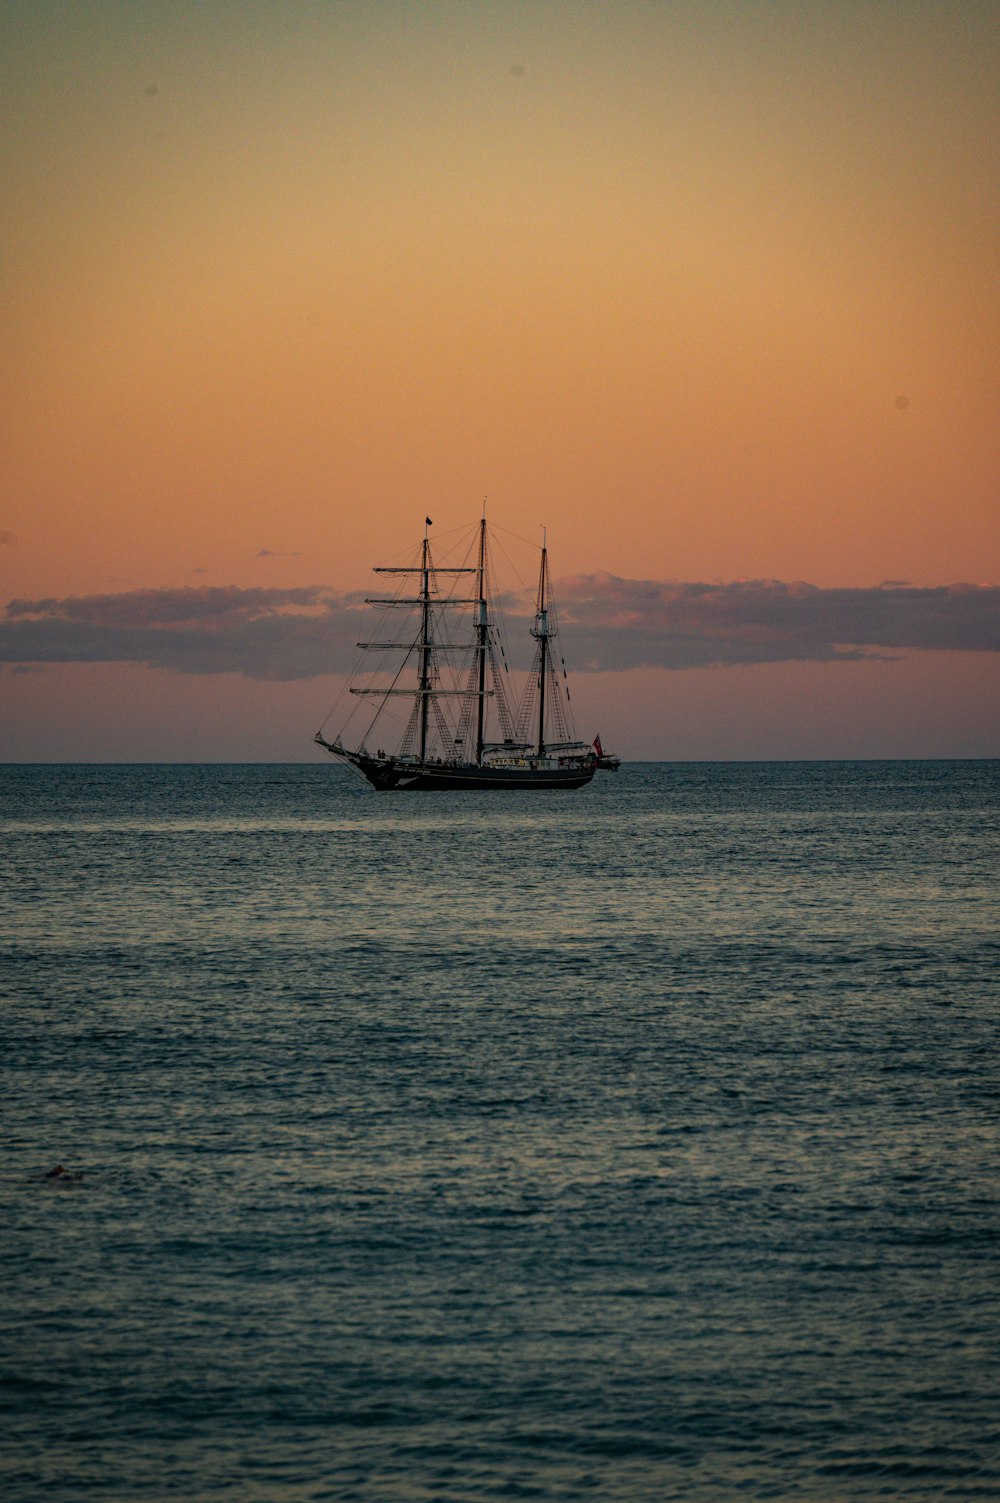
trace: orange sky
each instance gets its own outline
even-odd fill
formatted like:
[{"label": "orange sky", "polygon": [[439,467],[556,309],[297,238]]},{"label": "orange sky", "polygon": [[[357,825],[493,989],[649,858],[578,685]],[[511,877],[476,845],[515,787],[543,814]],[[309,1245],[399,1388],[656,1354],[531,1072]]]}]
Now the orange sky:
[{"label": "orange sky", "polygon": [[[0,599],[32,599],[194,585],[366,587],[368,567],[418,534],[425,511],[447,526],[474,519],[485,494],[496,520],[524,535],[548,524],[557,573],[688,580],[803,579],[824,587],[997,581],[998,414],[997,213],[999,20],[988,3],[682,3],[551,3],[245,3],[8,0],[0,26],[5,201]],[[49,667],[0,679],[13,719],[0,755],[49,757],[60,739],[26,682],[115,675],[140,720],[153,702],[202,692],[161,671]],[[787,731],[769,739],[720,732],[699,755],[780,755],[793,744],[801,683],[771,666],[790,697]],[[640,726],[609,686],[631,755],[672,755],[668,717]],[[943,676],[929,660],[894,680],[932,714]],[[973,705],[996,691],[996,654],[980,653],[960,675]],[[803,665],[812,685],[849,669]],[[974,745],[997,750],[978,720]],[[721,684],[751,670],[713,669]],[[76,723],[89,736],[86,693]]]}]

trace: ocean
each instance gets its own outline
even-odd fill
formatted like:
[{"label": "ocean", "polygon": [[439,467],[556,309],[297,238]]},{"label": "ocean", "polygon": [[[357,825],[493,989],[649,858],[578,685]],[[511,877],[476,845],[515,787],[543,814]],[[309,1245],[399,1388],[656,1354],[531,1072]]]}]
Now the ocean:
[{"label": "ocean", "polygon": [[1000,762],[632,764],[577,793],[375,794],[352,772],[332,766],[8,766],[0,769],[3,880],[0,886],[0,1494],[10,1503],[356,1500],[360,1503],[801,1500],[805,1503],[1000,1498],[1000,1164],[998,1048]]}]

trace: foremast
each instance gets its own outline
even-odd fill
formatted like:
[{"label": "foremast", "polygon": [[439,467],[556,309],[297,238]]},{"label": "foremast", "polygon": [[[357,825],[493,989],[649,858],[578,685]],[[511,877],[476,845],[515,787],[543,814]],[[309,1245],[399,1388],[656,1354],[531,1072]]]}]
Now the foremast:
[{"label": "foremast", "polygon": [[[358,643],[359,650],[402,651],[404,660],[388,687],[377,685],[350,685],[350,694],[386,699],[395,696],[408,697],[414,702],[404,743],[411,736],[409,761],[422,766],[429,762],[432,703],[444,698],[467,699],[470,694],[478,694],[480,707],[477,723],[481,740],[483,723],[482,700],[487,691],[481,679],[479,691],[441,685],[435,659],[456,648],[447,635],[439,650],[434,635],[434,612],[450,607],[475,608],[482,619],[487,620],[483,601],[484,545],[482,541],[480,565],[436,566],[432,558],[429,531],[432,522],[427,517],[418,563],[404,566],[375,566],[373,573],[417,578],[416,594],[365,598],[366,605],[390,609],[396,607],[418,611],[417,637]],[[438,594],[437,576],[478,575],[475,597]],[[400,687],[400,679],[407,660],[416,651],[416,682],[409,687]],[[363,744],[357,753],[339,752],[352,760],[365,761],[368,757]],[[439,737],[444,733],[439,710],[435,710],[435,724]],[[374,719],[368,729],[370,735],[375,725]]]}]

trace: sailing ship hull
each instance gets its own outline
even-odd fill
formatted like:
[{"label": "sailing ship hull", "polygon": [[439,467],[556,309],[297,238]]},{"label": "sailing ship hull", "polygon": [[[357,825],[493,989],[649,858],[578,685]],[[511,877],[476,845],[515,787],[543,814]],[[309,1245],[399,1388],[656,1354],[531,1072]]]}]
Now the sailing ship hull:
[{"label": "sailing ship hull", "polygon": [[[528,633],[535,643],[535,657],[519,698],[512,690],[499,606],[494,616],[490,601],[496,601],[485,514],[478,525],[475,552],[468,545],[462,562],[436,565],[432,558],[427,519],[418,561],[379,566],[375,573],[403,578],[392,596],[365,597],[365,603],[384,612],[373,640],[357,643],[361,651],[382,654],[376,666],[346,685],[351,695],[380,701],[359,742],[352,731],[353,746],[343,744],[350,718],[332,743],[319,730],[314,739],[334,757],[356,768],[376,791],[574,790],[591,783],[596,770],[617,770],[618,758],[604,755],[598,737],[590,747],[576,738],[567,685],[560,681],[554,643],[558,631],[549,586],[547,549],[543,540],[534,618]],[[401,630],[382,624],[395,606],[409,613]],[[380,722],[386,704],[399,705],[399,699],[412,702],[404,718],[390,713]],[[392,721],[388,750],[367,751],[378,744]],[[448,623],[451,609],[460,610],[458,633]],[[402,650],[402,666],[396,667],[391,655]]]},{"label": "sailing ship hull", "polygon": [[392,759],[349,758],[377,791],[452,791],[577,789],[591,782],[597,762],[569,767],[511,767],[435,764],[416,766],[401,764]]}]

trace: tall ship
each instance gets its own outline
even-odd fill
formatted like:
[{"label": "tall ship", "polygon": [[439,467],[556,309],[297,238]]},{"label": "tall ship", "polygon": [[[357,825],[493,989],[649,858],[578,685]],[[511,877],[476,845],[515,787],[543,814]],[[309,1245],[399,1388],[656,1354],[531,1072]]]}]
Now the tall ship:
[{"label": "tall ship", "polygon": [[354,766],[376,790],[576,789],[589,783],[597,770],[617,771],[619,758],[603,752],[599,736],[590,744],[578,739],[574,725],[565,664],[557,652],[558,629],[549,576],[548,549],[542,541],[534,616],[528,630],[534,642],[533,664],[520,683],[511,664],[494,570],[494,539],[484,517],[467,539],[461,562],[434,563],[428,517],[419,550],[408,565],[378,567],[373,572],[399,580],[394,594],[366,598],[365,605],[379,617],[371,639],[357,644],[362,656],[347,688],[355,703],[332,741],[324,734],[340,703],[334,706],[314,740],[334,758]]}]

